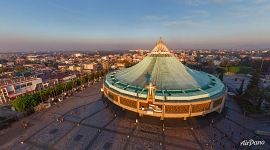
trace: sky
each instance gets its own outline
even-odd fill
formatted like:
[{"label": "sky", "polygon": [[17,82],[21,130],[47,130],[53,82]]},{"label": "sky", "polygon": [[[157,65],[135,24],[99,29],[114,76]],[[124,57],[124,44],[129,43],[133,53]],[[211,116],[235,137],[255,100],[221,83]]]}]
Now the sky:
[{"label": "sky", "polygon": [[58,50],[103,50],[147,49],[151,49],[159,38],[162,37],[171,49],[192,48],[239,48],[243,49],[264,48],[270,48],[270,0],[2,0],[0,3],[0,51],[4,52],[15,51],[35,51]]}]

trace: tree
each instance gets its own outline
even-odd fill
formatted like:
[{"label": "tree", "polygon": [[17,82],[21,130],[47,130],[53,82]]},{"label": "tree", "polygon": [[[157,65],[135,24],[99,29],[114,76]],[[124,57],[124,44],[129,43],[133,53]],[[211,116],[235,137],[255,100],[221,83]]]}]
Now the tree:
[{"label": "tree", "polygon": [[72,90],[73,86],[73,82],[72,81],[68,81],[66,84],[66,89],[68,90]]},{"label": "tree", "polygon": [[87,82],[88,78],[87,76],[84,76],[80,78],[82,84],[85,84]]},{"label": "tree", "polygon": [[64,90],[72,90],[74,86],[80,86],[80,85],[85,83],[90,79],[96,77],[100,77],[100,74],[102,73],[97,72],[96,74],[92,74],[75,79],[76,80],[69,81],[66,83],[62,83],[58,84],[53,87],[47,88],[32,94],[27,95],[16,98],[12,103],[12,105],[15,109],[17,111],[22,112],[27,110],[38,105],[45,100],[52,96],[56,96],[61,94]]},{"label": "tree", "polygon": [[30,96],[32,103],[31,101],[32,106],[36,106],[42,101],[41,98],[41,94],[40,96],[39,92],[32,94],[31,97]]},{"label": "tree", "polygon": [[264,91],[264,96],[266,97],[264,97],[266,101],[270,102],[270,86],[269,86],[265,88]]},{"label": "tree", "polygon": [[26,67],[22,66],[17,66],[15,69],[16,72],[24,72],[28,69]]},{"label": "tree", "polygon": [[76,79],[76,86],[80,86],[82,82],[81,81],[80,79]]},{"label": "tree", "polygon": [[101,76],[103,77],[105,75],[105,71],[101,71]]},{"label": "tree", "polygon": [[95,80],[96,79],[100,77],[100,72],[96,72],[94,75]]},{"label": "tree", "polygon": [[23,99],[22,97],[18,97],[20,98],[16,98],[12,103],[13,108],[14,107],[16,111],[21,112],[25,111],[26,105],[26,104]]},{"label": "tree", "polygon": [[220,80],[223,81],[224,73],[225,73],[225,69],[224,69],[220,67],[219,66],[216,70],[216,71],[218,74]]},{"label": "tree", "polygon": [[83,77],[84,83],[88,83],[89,81],[89,75],[88,74],[84,76]]},{"label": "tree", "polygon": [[56,85],[54,89],[55,89],[55,94],[58,95],[62,93],[64,89],[64,85],[63,84],[60,84]]},{"label": "tree", "polygon": [[42,101],[47,99],[51,96],[52,92],[53,91],[49,88],[45,89],[41,91],[40,92],[40,96],[41,94]]},{"label": "tree", "polygon": [[239,95],[241,95],[243,93],[244,81],[246,80],[242,80],[242,82],[239,89],[238,90]]},{"label": "tree", "polygon": [[39,104],[40,99],[39,98],[37,95],[24,95],[26,96],[22,96],[15,99],[12,103],[12,104],[16,111],[22,112],[27,110]]},{"label": "tree", "polygon": [[221,62],[220,65],[222,67],[228,67],[229,65],[229,61],[227,60],[225,60]]},{"label": "tree", "polygon": [[258,87],[259,82],[260,78],[260,72],[257,68],[257,70],[253,72],[250,82],[248,85],[248,89],[257,89]]},{"label": "tree", "polygon": [[245,97],[248,99],[252,100],[257,106],[257,108],[259,108],[261,104],[263,99],[262,98],[263,92],[258,86],[260,78],[260,70],[256,69],[258,70],[255,70],[252,74],[252,76],[248,85],[247,90],[245,93]]},{"label": "tree", "polygon": [[209,67],[213,67],[214,65],[214,61],[213,60],[209,60],[208,59],[207,64]]}]

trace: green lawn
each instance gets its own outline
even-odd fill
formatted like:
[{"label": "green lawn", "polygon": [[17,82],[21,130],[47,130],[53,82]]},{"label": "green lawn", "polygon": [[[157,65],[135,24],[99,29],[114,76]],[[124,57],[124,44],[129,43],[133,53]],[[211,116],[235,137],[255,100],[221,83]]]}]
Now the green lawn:
[{"label": "green lawn", "polygon": [[247,74],[251,72],[252,70],[252,68],[251,67],[241,66],[232,66],[230,67],[223,67],[224,70],[225,68],[225,72],[228,72],[238,74],[236,73],[243,74]]}]

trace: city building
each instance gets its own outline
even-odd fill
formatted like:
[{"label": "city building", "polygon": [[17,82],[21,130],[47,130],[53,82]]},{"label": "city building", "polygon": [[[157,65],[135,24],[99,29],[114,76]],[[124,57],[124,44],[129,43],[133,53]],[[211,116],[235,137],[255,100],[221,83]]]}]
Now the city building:
[{"label": "city building", "polygon": [[83,69],[88,72],[95,72],[97,69],[97,64],[95,63],[87,63],[83,64]]},{"label": "city building", "polygon": [[81,72],[83,69],[83,67],[78,65],[70,65],[68,68],[68,70],[73,71],[77,71]]},{"label": "city building", "polygon": [[15,98],[23,95],[34,91],[39,89],[42,88],[42,79],[40,78],[21,78],[19,79],[10,81],[10,82],[8,81],[0,86],[0,104],[3,104],[8,102],[11,100],[15,99]]},{"label": "city building", "polygon": [[80,53],[76,53],[72,56],[77,57],[82,57],[84,55]]},{"label": "city building", "polygon": [[120,69],[124,69],[125,68],[125,64],[123,63],[119,63],[121,62],[117,63],[116,64],[116,68]]},{"label": "city building", "polygon": [[102,69],[105,70],[109,70],[110,68],[109,62],[105,60],[103,60],[102,63]]},{"label": "city building", "polygon": [[25,58],[29,61],[38,61],[39,60],[39,56],[37,55],[30,55]]},{"label": "city building", "polygon": [[106,97],[115,104],[125,109],[138,113],[140,116],[147,115],[163,118],[182,118],[186,119],[188,117],[204,115],[216,111],[221,112],[224,106],[226,92],[227,90],[225,86],[219,79],[212,75],[191,69],[182,64],[166,46],[164,42],[160,39],[156,44],[153,50],[139,63],[129,68],[116,71],[110,73],[105,77],[102,90]]}]

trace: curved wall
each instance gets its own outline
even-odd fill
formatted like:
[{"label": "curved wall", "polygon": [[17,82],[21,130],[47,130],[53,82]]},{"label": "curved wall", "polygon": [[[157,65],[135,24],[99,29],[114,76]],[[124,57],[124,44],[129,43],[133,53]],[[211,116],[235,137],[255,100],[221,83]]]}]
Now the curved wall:
[{"label": "curved wall", "polygon": [[[103,90],[104,94],[110,101],[119,106],[125,109],[138,113],[140,116],[145,115],[160,117],[161,119],[168,118],[182,118],[186,119],[188,117],[204,115],[215,111],[220,112],[221,112],[224,106],[226,92],[225,90],[224,94],[214,99],[203,100],[194,102],[180,102],[182,101],[176,102],[168,102],[170,101],[163,102],[151,101],[151,102],[144,99],[141,99],[133,97],[129,97],[128,95],[124,95],[118,92],[111,89],[104,84],[103,85]],[[153,108],[155,109],[148,110],[149,106]]]}]

